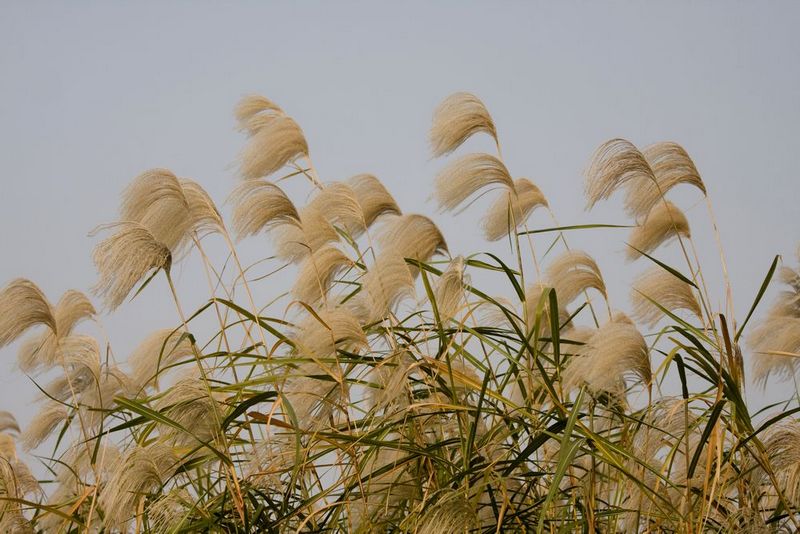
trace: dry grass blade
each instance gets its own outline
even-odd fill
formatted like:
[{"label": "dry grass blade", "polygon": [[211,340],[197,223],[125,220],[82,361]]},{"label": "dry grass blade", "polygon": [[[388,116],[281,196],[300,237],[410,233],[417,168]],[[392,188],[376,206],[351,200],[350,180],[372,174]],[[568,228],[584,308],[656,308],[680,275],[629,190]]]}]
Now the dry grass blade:
[{"label": "dry grass blade", "polygon": [[494,156],[487,154],[480,153],[465,155],[445,167],[436,177],[434,196],[442,210],[452,210],[456,208],[474,194],[484,188],[494,185],[503,185],[506,191],[514,192],[514,182],[504,164]]},{"label": "dry grass blade", "polygon": [[352,177],[347,181],[355,194],[362,211],[364,219],[368,227],[372,225],[379,216],[386,214],[390,214],[401,215],[401,211],[394,199],[381,182],[375,176],[368,174],[361,174]]},{"label": "dry grass blade", "polygon": [[613,139],[604,143],[596,150],[586,173],[585,190],[585,195],[587,199],[587,208],[593,207],[598,201],[609,198],[619,187],[630,183],[632,187],[656,180],[653,172],[642,153],[629,141],[622,139]]},{"label": "dry grass blade", "polygon": [[472,94],[464,92],[457,92],[448,97],[435,109],[430,136],[430,141],[434,157],[438,157],[454,151],[470,137],[476,133],[483,132],[491,136],[497,144],[497,135],[494,123],[487,109],[479,98]]},{"label": "dry grass blade", "polygon": [[447,253],[447,245],[441,232],[432,220],[425,216],[417,214],[407,214],[394,219],[383,228],[379,236],[379,244],[384,252],[406,258],[411,258],[420,261],[429,261],[436,253]]},{"label": "dry grass blade", "polygon": [[671,239],[679,236],[690,237],[690,230],[688,220],[682,211],[669,201],[664,201],[653,207],[642,224],[632,230],[629,239],[629,245],[626,254],[629,260],[635,260],[641,256],[640,252],[650,253]]},{"label": "dry grass blade", "polygon": [[231,194],[229,200],[234,205],[233,216],[233,229],[238,238],[254,235],[264,230],[268,230],[280,225],[286,224],[300,226],[300,217],[295,206],[279,186],[264,180],[247,180],[238,185]]},{"label": "dry grass blade", "polygon": [[305,260],[298,274],[292,290],[292,296],[297,300],[313,305],[325,299],[336,275],[346,267],[353,264],[352,260],[338,248],[326,245],[315,252]]},{"label": "dry grass blade", "polygon": [[487,240],[494,241],[501,239],[524,224],[532,212],[539,207],[547,207],[548,203],[544,195],[538,187],[529,180],[522,178],[514,180],[514,191],[502,192],[499,197],[492,205],[483,219],[482,223],[484,234]]},{"label": "dry grass blade", "polygon": [[267,120],[257,128],[250,139],[241,156],[240,174],[246,179],[255,179],[268,176],[300,157],[308,155],[308,146],[302,130],[298,124],[290,117],[280,114]]},{"label": "dry grass blade", "polygon": [[53,333],[57,332],[57,327],[55,315],[51,305],[41,290],[30,280],[19,278],[12,281],[0,291],[0,347],[9,344],[30,328],[37,325],[46,325]]},{"label": "dry grass blade", "polygon": [[633,314],[636,319],[651,327],[664,317],[663,312],[652,301],[672,312],[682,310],[690,312],[697,318],[701,318],[702,314],[700,305],[691,286],[657,265],[649,268],[632,283],[631,298],[633,306]]},{"label": "dry grass blade", "polygon": [[146,228],[136,223],[121,223],[115,226],[116,232],[97,245],[93,252],[93,259],[100,276],[93,290],[95,294],[102,298],[109,309],[114,310],[124,301],[136,284],[144,278],[147,273],[154,269],[168,268],[171,260],[170,250],[162,243],[158,242]]},{"label": "dry grass blade", "polygon": [[577,250],[571,250],[561,254],[551,263],[545,273],[545,281],[555,289],[560,304],[566,306],[576,299],[583,292],[592,288],[600,292],[605,299],[607,296],[605,284],[599,268],[595,260],[585,252]]}]

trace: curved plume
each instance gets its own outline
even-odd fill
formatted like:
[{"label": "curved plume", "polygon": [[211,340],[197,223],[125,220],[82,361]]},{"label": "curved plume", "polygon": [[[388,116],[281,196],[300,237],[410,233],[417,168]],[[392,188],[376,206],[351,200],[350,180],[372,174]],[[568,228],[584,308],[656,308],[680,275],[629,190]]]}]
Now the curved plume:
[{"label": "curved plume", "polygon": [[73,335],[59,339],[55,356],[55,360],[63,366],[63,374],[59,376],[44,388],[48,395],[60,401],[64,401],[96,385],[100,379],[101,370],[100,351],[97,341],[90,336],[80,335]]},{"label": "curved plume", "polygon": [[302,320],[290,336],[294,343],[299,354],[319,358],[333,355],[339,349],[353,350],[358,348],[367,346],[367,340],[357,317],[349,310],[343,307],[338,307],[327,310],[319,310],[316,316],[310,315]]},{"label": "curved plume", "polygon": [[251,134],[257,133],[258,129],[275,116],[285,114],[279,106],[269,99],[260,95],[247,95],[240,100],[235,109],[235,116],[240,130],[247,131]]},{"label": "curved plume", "polygon": [[584,251],[573,250],[564,252],[551,263],[545,274],[545,279],[549,285],[555,289],[558,301],[560,306],[566,306],[574,300],[583,292],[591,288],[596,289],[606,298],[606,289],[602,275],[596,261]]},{"label": "curved plume", "polygon": [[325,244],[339,240],[339,234],[326,217],[326,211],[325,207],[313,203],[301,209],[299,216],[300,225],[290,224],[279,225],[271,234],[275,245],[277,257],[293,262],[297,262],[323,247]]},{"label": "curved plume", "polygon": [[436,303],[440,319],[445,324],[454,317],[458,312],[465,297],[464,287],[465,281],[465,260],[461,255],[451,260],[447,269],[443,272],[438,281],[435,291]]},{"label": "curved plume", "polygon": [[524,224],[530,215],[536,208],[548,206],[548,202],[539,188],[529,180],[522,178],[514,180],[514,191],[502,192],[500,196],[489,209],[482,222],[485,238],[490,241],[495,241],[500,239]]},{"label": "curved plume", "polygon": [[586,173],[585,188],[585,195],[587,199],[587,209],[591,208],[600,200],[609,198],[612,193],[622,186],[630,183],[638,187],[642,184],[655,181],[655,177],[643,154],[629,141],[622,139],[613,139],[604,143],[596,150]]},{"label": "curved plume", "polygon": [[637,182],[635,187],[628,188],[625,201],[626,210],[632,215],[638,218],[644,217],[662,198],[670,189],[680,184],[689,184],[697,188],[705,195],[706,191],[705,186],[692,160],[684,149],[676,143],[670,142],[660,142],[647,147],[641,152],[654,173],[655,180]]},{"label": "curved plume", "polygon": [[394,199],[379,180],[375,176],[368,174],[361,174],[352,177],[347,181],[355,194],[362,211],[365,222],[368,227],[372,225],[379,216],[386,214],[392,214],[401,215],[401,211]]},{"label": "curved plume", "polygon": [[206,191],[197,182],[187,179],[181,179],[180,184],[187,202],[190,220],[190,225],[193,230],[199,233],[203,233],[220,232],[224,231],[224,225],[221,214],[213,201]]},{"label": "curved plume", "polygon": [[155,239],[174,251],[184,244],[192,223],[188,204],[179,181],[171,171],[164,169],[153,169],[144,172],[135,178],[124,192],[120,209],[120,221],[138,223],[148,230]]},{"label": "curved plume", "polygon": [[690,312],[698,318],[701,318],[702,311],[691,286],[659,266],[653,266],[640,275],[633,283],[631,293],[631,299],[633,306],[633,314],[636,319],[652,327],[664,316],[663,312],[647,298],[648,297],[664,308],[672,312],[683,310]]},{"label": "curved plume", "polygon": [[11,431],[19,433],[20,432],[20,428],[13,414],[7,411],[0,411],[0,434],[5,433]]},{"label": "curved plume", "polygon": [[100,277],[93,289],[96,295],[104,299],[106,306],[111,310],[117,308],[125,299],[136,284],[149,272],[154,269],[168,268],[171,258],[169,249],[163,244],[157,241],[146,228],[136,223],[121,223],[115,226],[119,229],[114,234],[97,245],[92,256]]},{"label": "curved plume", "polygon": [[220,404],[208,390],[202,379],[196,378],[184,378],[172,385],[154,404],[154,408],[187,431],[176,430],[173,426],[161,425],[159,429],[162,437],[168,437],[175,445],[187,444],[185,445],[197,444],[197,440],[206,441],[215,438],[218,431],[217,424],[219,420]]},{"label": "curved plume", "polygon": [[478,191],[486,187],[496,184],[504,186],[507,191],[514,191],[514,182],[504,164],[493,155],[479,153],[477,154],[469,154],[456,160],[443,169],[436,177],[434,196],[442,210],[453,210]]},{"label": "curved plume", "polygon": [[28,450],[35,448],[41,443],[61,424],[68,420],[69,415],[66,408],[62,403],[54,401],[48,401],[37,414],[22,434],[21,439],[24,447]]},{"label": "curved plume", "polygon": [[82,421],[88,428],[96,429],[107,415],[108,411],[116,405],[115,397],[120,396],[134,397],[138,392],[134,389],[128,376],[117,367],[104,367],[101,372],[100,382],[80,393],[78,403],[82,413],[81,417]]},{"label": "curved plume", "polygon": [[438,253],[447,253],[447,245],[442,234],[432,220],[422,215],[414,214],[408,214],[396,218],[387,224],[381,231],[378,241],[383,251],[405,258],[411,258],[425,262]]},{"label": "curved plume", "polygon": [[157,385],[157,379],[162,370],[179,361],[194,355],[190,339],[180,331],[168,328],[155,331],[145,338],[134,350],[128,358],[128,362],[131,368],[133,382],[137,388],[143,388],[152,383]]},{"label": "curved plume", "polygon": [[647,386],[651,383],[652,377],[647,343],[641,334],[627,317],[618,314],[614,319],[603,325],[592,334],[584,345],[576,349],[576,354],[572,357],[563,373],[563,379],[566,387],[578,387],[584,384],[595,393],[604,392],[623,395],[625,391],[625,380],[627,376],[633,376]]},{"label": "curved plume", "polygon": [[328,221],[339,226],[348,232],[354,238],[362,234],[366,229],[366,220],[360,204],[354,191],[349,185],[339,182],[333,182],[324,186],[314,197],[309,204],[313,206],[319,213],[323,213]]},{"label": "curved plume", "polygon": [[31,327],[41,324],[47,326],[53,333],[57,332],[57,325],[52,307],[43,292],[32,282],[26,279],[19,278],[12,281],[0,291],[0,347],[7,345],[16,339]]},{"label": "curved plume", "polygon": [[327,294],[336,275],[346,267],[353,264],[351,259],[336,247],[325,245],[305,260],[302,266],[292,289],[292,295],[297,300],[313,305],[322,300]]},{"label": "curved plume", "polygon": [[690,237],[690,231],[688,221],[682,211],[669,201],[664,201],[653,207],[642,224],[632,230],[629,239],[629,244],[635,248],[628,247],[626,253],[628,260],[634,260],[642,255],[636,250],[649,254],[666,242],[678,236]]},{"label": "curved plume", "polygon": [[[539,333],[546,335],[551,331],[551,318],[549,298],[547,298],[542,302],[545,291],[550,287],[540,282],[536,282],[527,286],[525,290],[524,315],[527,331],[530,332],[535,328],[537,315],[539,320]],[[560,296],[557,292],[559,329],[569,318],[569,314],[566,308],[566,301],[562,301]],[[539,311],[540,302],[542,306],[540,313]],[[509,322],[506,317],[505,322]]]},{"label": "curved plume", "polygon": [[356,313],[367,323],[381,320],[389,314],[401,299],[414,294],[414,282],[410,269],[402,257],[392,253],[384,253],[377,258],[375,265],[361,278],[361,292],[351,301]]},{"label": "curved plume", "polygon": [[238,185],[230,195],[230,201],[234,204],[233,217],[233,229],[239,239],[256,234],[266,229],[271,229],[280,224],[300,225],[300,217],[295,206],[279,186],[264,180],[247,180]]},{"label": "curved plume", "polygon": [[[247,179],[253,179],[265,177],[272,174],[299,157],[308,155],[308,148],[306,140],[300,126],[291,118],[282,114],[278,114],[266,121],[262,122],[252,135],[248,144],[243,151],[241,157],[240,174]],[[249,121],[252,125],[253,118]]]},{"label": "curved plume", "polygon": [[497,142],[497,136],[495,126],[487,109],[479,98],[472,94],[464,92],[457,92],[448,97],[435,109],[430,134],[430,141],[434,157],[438,157],[454,151],[470,137],[475,134],[481,132],[487,133]]}]

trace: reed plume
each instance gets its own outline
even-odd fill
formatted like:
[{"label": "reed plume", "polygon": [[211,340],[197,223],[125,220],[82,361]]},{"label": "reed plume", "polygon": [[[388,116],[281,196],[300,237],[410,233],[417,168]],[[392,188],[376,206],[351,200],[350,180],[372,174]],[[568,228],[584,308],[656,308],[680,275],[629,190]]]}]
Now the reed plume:
[{"label": "reed plume", "polygon": [[14,341],[30,328],[37,325],[43,325],[47,327],[53,332],[57,332],[57,327],[54,312],[51,305],[42,291],[32,282],[26,279],[19,278],[12,281],[0,291],[0,348]]},{"label": "reed plume", "polygon": [[470,197],[482,189],[494,185],[504,186],[504,190],[514,192],[514,182],[504,164],[496,157],[488,154],[478,153],[466,155],[456,160],[443,169],[436,177],[434,196],[441,209],[447,211],[455,209]]},{"label": "reed plume", "polygon": [[60,402],[54,401],[48,401],[40,410],[22,433],[21,440],[25,448],[29,450],[35,448],[41,443],[48,438],[53,431],[61,424],[65,423],[69,419],[69,414],[66,407]]},{"label": "reed plume", "polygon": [[634,260],[640,257],[642,252],[649,254],[668,241],[679,236],[690,237],[690,231],[688,221],[682,211],[669,201],[665,201],[656,205],[648,214],[645,220],[631,231],[628,248],[626,252],[628,260]]},{"label": "reed plume", "polygon": [[191,228],[200,234],[219,232],[224,232],[224,225],[221,214],[213,201],[207,192],[197,182],[187,179],[181,179],[180,184],[186,200],[189,212],[190,224]]},{"label": "reed plume", "polygon": [[593,155],[589,167],[586,172],[585,189],[585,195],[587,199],[587,208],[591,208],[600,200],[608,199],[616,190],[625,185],[629,184],[633,187],[638,187],[643,183],[655,181],[655,177],[643,154],[629,141],[622,139],[612,139],[602,144]]},{"label": "reed plume", "polygon": [[513,191],[502,192],[486,213],[482,221],[484,235],[489,242],[499,240],[524,224],[537,207],[547,207],[548,203],[543,193],[534,183],[524,178],[515,179]]},{"label": "reed plume", "polygon": [[324,213],[328,221],[341,227],[353,238],[360,236],[367,228],[366,218],[363,212],[356,193],[348,184],[340,182],[333,182],[324,186],[315,196],[310,203],[318,213]]},{"label": "reed plume", "polygon": [[439,157],[454,151],[473,135],[480,132],[488,134],[497,144],[497,133],[491,116],[481,100],[473,94],[462,92],[458,92],[447,97],[435,110],[430,135],[430,142],[434,156]]},{"label": "reed plume", "polygon": [[352,189],[361,208],[365,222],[368,227],[372,225],[379,217],[385,214],[390,214],[401,215],[401,211],[394,199],[385,187],[375,176],[368,174],[360,174],[349,179],[348,183]]},{"label": "reed plume", "polygon": [[231,194],[230,199],[234,207],[233,214],[233,226],[235,234],[240,238],[255,235],[264,230],[269,230],[281,225],[300,225],[300,217],[295,206],[282,190],[276,184],[263,180],[247,180],[238,185]]},{"label": "reed plume", "polygon": [[10,431],[18,433],[20,432],[20,428],[13,414],[7,411],[0,411],[0,436]]},{"label": "reed plume", "polygon": [[338,233],[327,217],[327,209],[317,203],[311,203],[300,210],[299,217],[299,225],[291,224],[284,224],[276,227],[271,233],[275,248],[276,256],[294,263],[301,261],[320,249],[327,244],[339,240]]},{"label": "reed plume", "polygon": [[286,165],[294,162],[297,158],[308,155],[308,146],[302,130],[298,124],[291,118],[282,114],[276,114],[265,121],[260,121],[254,126],[255,116],[248,121],[248,128],[253,131],[248,144],[241,154],[240,174],[246,179],[256,179],[266,177],[274,173]]},{"label": "reed plume", "polygon": [[402,257],[395,254],[383,252],[377,259],[375,264],[361,279],[361,291],[351,302],[350,306],[363,321],[368,323],[380,320],[390,313],[401,300],[414,294],[414,283],[411,271]]},{"label": "reed plume", "polygon": [[168,389],[154,404],[154,408],[178,425],[184,430],[178,430],[172,425],[161,425],[160,430],[162,438],[166,438],[175,445],[196,445],[200,442],[205,442],[217,437],[219,429],[217,425],[220,413],[220,403],[213,393],[210,394],[208,387],[202,379],[194,377],[180,379]]},{"label": "reed plume", "polygon": [[636,278],[632,285],[631,296],[634,317],[651,328],[666,315],[658,306],[660,306],[671,312],[683,310],[691,313],[698,318],[703,317],[700,305],[691,286],[659,266],[652,266]]},{"label": "reed plume", "polygon": [[269,99],[261,95],[247,95],[240,100],[235,109],[234,113],[240,129],[254,135],[263,124],[276,116],[284,114],[283,110],[275,103]]},{"label": "reed plume", "polygon": [[450,261],[447,269],[443,272],[438,281],[435,291],[435,299],[440,319],[444,324],[453,319],[458,312],[465,297],[465,260],[462,256],[458,256]]},{"label": "reed plume", "polygon": [[330,289],[334,279],[342,270],[349,266],[353,265],[353,261],[339,249],[333,246],[325,245],[316,251],[304,261],[292,289],[292,296],[297,300],[313,305],[325,299]]},{"label": "reed plume", "polygon": [[137,388],[144,388],[151,384],[157,385],[159,376],[169,367],[182,359],[191,357],[193,353],[191,341],[185,334],[177,330],[168,328],[158,330],[147,336],[134,350],[127,359],[132,371],[131,379]]},{"label": "reed plume", "polygon": [[571,303],[582,293],[589,289],[596,289],[603,297],[607,299],[606,286],[599,268],[595,260],[585,252],[577,250],[569,250],[556,257],[545,272],[545,280],[547,284],[555,289],[559,303],[565,306]]},{"label": "reed plume", "polygon": [[378,241],[382,251],[405,258],[410,258],[419,261],[429,261],[436,253],[448,253],[447,245],[441,232],[432,220],[422,215],[416,214],[407,214],[395,218],[382,229]]},{"label": "reed plume", "polygon": [[152,270],[169,269],[171,261],[171,253],[167,246],[157,241],[147,228],[137,223],[126,222],[115,225],[116,232],[95,247],[92,257],[100,276],[98,281],[93,288],[94,293],[103,299],[108,309],[112,311],[121,305],[136,284]]}]

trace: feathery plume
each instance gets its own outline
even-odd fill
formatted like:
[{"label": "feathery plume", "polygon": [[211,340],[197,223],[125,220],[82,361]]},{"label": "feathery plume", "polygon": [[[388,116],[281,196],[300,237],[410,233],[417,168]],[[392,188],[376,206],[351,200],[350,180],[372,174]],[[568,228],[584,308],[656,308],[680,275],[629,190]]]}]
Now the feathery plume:
[{"label": "feathery plume", "polygon": [[276,256],[291,262],[298,262],[321,248],[328,243],[339,240],[339,234],[326,217],[326,209],[318,204],[311,203],[300,211],[299,217],[300,225],[284,224],[277,227],[272,231],[272,237],[276,250]]},{"label": "feathery plume", "polygon": [[53,332],[57,332],[57,327],[53,309],[43,292],[32,282],[26,279],[19,278],[12,281],[0,291],[0,347],[7,345],[16,339],[31,327],[41,324],[46,326]]},{"label": "feathery plume", "polygon": [[235,109],[235,116],[240,130],[249,132],[251,135],[255,133],[268,121],[278,115],[284,115],[283,111],[279,106],[269,99],[260,95],[247,95],[241,99]]},{"label": "feathery plume", "polygon": [[414,368],[416,362],[411,354],[406,351],[395,351],[386,357],[377,365],[370,370],[370,377],[375,386],[371,388],[368,393],[371,406],[377,409],[386,409],[391,405],[405,406],[407,402],[407,396],[404,391],[408,384],[408,379]]},{"label": "feathery plume", "polygon": [[366,229],[366,220],[360,204],[354,190],[347,184],[340,182],[333,182],[324,186],[314,197],[309,204],[317,211],[324,214],[328,221],[341,227],[349,233],[351,237],[359,237]]},{"label": "feathery plume", "polygon": [[181,379],[170,387],[163,396],[154,403],[154,408],[185,429],[188,433],[180,432],[171,426],[162,425],[160,429],[162,436],[169,436],[173,442],[179,445],[196,444],[197,440],[204,442],[211,440],[218,431],[217,424],[219,420],[219,403],[209,391],[202,379],[192,377]]},{"label": "feathery plume", "polygon": [[104,299],[106,306],[111,310],[116,309],[125,299],[137,283],[151,270],[168,269],[171,262],[170,250],[166,246],[155,239],[148,229],[137,223],[119,223],[114,234],[97,245],[93,252],[93,260],[101,276],[93,289],[96,295]]},{"label": "feathery plume", "polygon": [[310,315],[298,324],[296,329],[290,336],[300,354],[319,358],[334,355],[337,349],[354,350],[367,345],[367,340],[357,316],[344,307],[337,307],[327,310],[316,310],[316,316]]},{"label": "feathery plume", "polygon": [[754,354],[753,371],[753,378],[755,382],[764,385],[770,376],[775,376],[782,380],[788,380],[795,376],[800,366],[800,317],[770,315],[753,329],[748,339],[749,345]]},{"label": "feathery plume", "polygon": [[609,198],[618,188],[629,183],[633,184],[637,187],[646,182],[654,181],[655,177],[643,154],[629,141],[622,139],[612,139],[602,144],[594,153],[589,167],[586,172],[585,193],[587,200],[587,209],[591,208],[600,200]]},{"label": "feathery plume", "polygon": [[443,236],[433,221],[426,216],[415,214],[408,214],[396,218],[381,229],[378,241],[383,251],[405,258],[410,258],[425,262],[438,253],[445,253],[449,250]]},{"label": "feathery plume", "polygon": [[41,443],[61,424],[68,420],[69,415],[67,409],[62,403],[54,401],[47,401],[28,426],[22,433],[21,440],[26,450],[34,449]]},{"label": "feathery plume", "polygon": [[151,384],[157,384],[157,380],[163,369],[183,359],[194,355],[190,339],[180,331],[168,328],[155,331],[145,338],[134,350],[127,359],[132,371],[132,380],[136,387],[143,388]]},{"label": "feathery plume", "polygon": [[633,306],[633,314],[635,318],[652,328],[665,315],[650,299],[664,308],[672,312],[683,310],[690,312],[700,319],[702,312],[691,286],[659,266],[652,266],[634,280],[631,291],[631,299]]},{"label": "feathery plume", "polygon": [[164,533],[171,533],[178,532],[183,523],[195,506],[195,501],[185,488],[176,488],[163,495],[153,502],[147,508],[147,514],[150,526],[153,532]]},{"label": "feathery plume", "polygon": [[471,532],[476,529],[480,529],[474,506],[463,493],[452,490],[444,490],[444,495],[428,510],[415,530],[419,534],[439,534],[461,532]]},{"label": "feathery plume", "polygon": [[514,180],[514,191],[503,192],[490,208],[484,217],[482,223],[484,234],[487,240],[495,241],[500,239],[524,224],[530,215],[536,208],[548,206],[548,202],[539,188],[529,180],[522,178]]},{"label": "feathery plume", "polygon": [[326,244],[306,259],[301,268],[292,289],[292,296],[297,300],[313,305],[324,299],[331,287],[333,280],[344,268],[353,264],[352,260],[338,248]]},{"label": "feathery plume", "polygon": [[629,187],[626,193],[625,206],[628,213],[638,218],[644,217],[663,197],[669,190],[680,184],[688,184],[698,188],[705,196],[706,192],[704,184],[693,162],[685,150],[678,144],[671,142],[661,142],[648,146],[641,152],[654,173],[655,180],[643,180],[636,183],[634,187]]},{"label": "feathery plume", "polygon": [[272,174],[299,157],[308,155],[308,146],[302,130],[298,124],[291,118],[282,114],[276,114],[267,120],[258,121],[258,127],[254,126],[255,117],[248,120],[248,128],[254,130],[248,144],[243,151],[241,157],[240,173],[246,179],[255,179],[265,177]]},{"label": "feathery plume", "polygon": [[583,292],[591,288],[596,289],[606,298],[606,289],[602,275],[598,266],[594,259],[584,251],[572,250],[563,253],[554,260],[545,272],[545,279],[549,285],[555,289],[559,305],[566,306],[576,299]]},{"label": "feathery plume", "polygon": [[155,442],[145,446],[136,446],[126,452],[101,492],[100,502],[105,512],[105,526],[111,529],[119,528],[125,530],[124,526],[136,513],[138,502],[148,494],[160,488],[168,479],[177,467],[179,461],[171,447],[165,443]]},{"label": "feathery plume", "polygon": [[116,404],[115,397],[121,396],[132,397],[140,392],[134,388],[130,378],[117,367],[104,367],[101,372],[99,384],[86,389],[80,393],[78,403],[81,409],[81,419],[86,426],[91,429],[96,429]]},{"label": "feathery plume", "polygon": [[625,389],[625,378],[632,375],[648,386],[652,379],[648,347],[644,338],[627,317],[619,314],[597,329],[582,347],[578,347],[564,370],[563,379],[566,387],[578,387],[584,384],[595,393],[606,392],[623,396]]},{"label": "feathery plume", "polygon": [[233,225],[234,231],[238,238],[254,235],[265,229],[269,230],[277,226],[286,224],[300,226],[300,217],[293,203],[277,185],[264,180],[247,180],[238,185],[230,195],[230,201],[234,204],[233,219]]},{"label": "feathery plume", "polygon": [[64,372],[46,386],[45,390],[49,396],[61,401],[65,401],[72,396],[82,392],[89,387],[97,384],[100,379],[100,370],[101,366],[99,348],[96,340],[90,336],[80,335],[72,335],[59,340],[56,352],[56,359],[64,368]]},{"label": "feathery plume", "polygon": [[656,205],[648,214],[643,223],[632,230],[630,235],[629,242],[631,246],[627,249],[626,253],[628,260],[634,260],[642,255],[636,249],[649,254],[669,240],[680,235],[686,237],[690,237],[690,230],[688,222],[683,212],[668,200]]},{"label": "feathery plume", "polygon": [[188,206],[191,229],[201,234],[206,233],[220,232],[224,231],[224,225],[221,214],[213,201],[205,189],[196,182],[188,179],[181,179],[180,184]]},{"label": "feathery plume", "polygon": [[388,531],[391,523],[403,511],[404,505],[418,495],[418,483],[403,460],[406,452],[388,447],[382,447],[371,452],[360,471],[366,475],[362,486],[363,494],[359,495],[350,505],[350,521],[354,532],[363,533],[369,532]]},{"label": "feathery plume", "polygon": [[436,304],[441,322],[446,323],[452,319],[458,311],[465,297],[464,289],[465,279],[465,260],[462,256],[458,256],[450,261],[447,269],[443,272],[438,281],[435,291]]},{"label": "feathery plume", "polygon": [[368,174],[360,174],[349,179],[348,182],[354,193],[361,208],[367,227],[371,226],[379,216],[386,214],[392,214],[401,215],[401,211],[394,199],[379,180],[375,176]]},{"label": "feathery plume", "polygon": [[478,153],[466,155],[456,160],[443,169],[436,177],[434,195],[441,209],[446,211],[455,209],[471,196],[486,187],[496,184],[504,186],[505,190],[514,192],[514,182],[504,164],[497,158],[488,154]]},{"label": "feathery plume", "polygon": [[13,414],[7,411],[0,411],[0,434],[4,434],[9,431],[20,432],[20,428]]},{"label": "feathery plume", "polygon": [[[789,501],[796,503],[800,494],[800,422],[796,418],[779,423],[770,429],[764,444],[766,454]],[[760,467],[757,471],[762,478],[767,474]]]},{"label": "feathery plume", "polygon": [[[524,304],[526,325],[527,331],[530,332],[534,329],[536,322],[538,316],[539,319],[539,333],[547,335],[552,330],[549,298],[544,298],[545,291],[550,287],[540,282],[536,282],[529,285],[525,290],[525,300]],[[562,301],[560,294],[557,289],[558,312],[559,328],[569,319],[569,314],[566,308],[566,301]],[[541,312],[538,311],[541,302]]]},{"label": "feathery plume", "polygon": [[375,265],[361,278],[361,291],[350,303],[355,312],[363,321],[368,323],[380,320],[387,316],[403,298],[414,295],[414,283],[411,271],[402,257],[391,253],[384,253],[377,258]]},{"label": "feathery plume", "polygon": [[173,252],[179,250],[186,242],[192,221],[190,216],[189,207],[179,180],[171,171],[164,169],[151,169],[137,176],[124,192],[120,212],[120,221],[139,223],[152,234],[155,240],[162,243]]},{"label": "feathery plume", "polygon": [[484,132],[491,136],[497,144],[497,136],[495,126],[487,109],[479,98],[472,94],[464,92],[458,92],[447,97],[434,111],[432,127],[430,133],[430,141],[434,157],[438,157],[454,151],[470,137],[478,132]]}]

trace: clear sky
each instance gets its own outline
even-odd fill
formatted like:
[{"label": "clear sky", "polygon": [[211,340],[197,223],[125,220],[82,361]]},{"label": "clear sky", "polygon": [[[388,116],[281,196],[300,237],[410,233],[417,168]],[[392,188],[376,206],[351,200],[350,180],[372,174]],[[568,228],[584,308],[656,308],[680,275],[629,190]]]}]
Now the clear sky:
[{"label": "clear sky", "polygon": [[[583,211],[582,173],[594,148],[611,137],[624,137],[641,146],[666,139],[682,143],[696,160],[716,210],[741,320],[776,253],[793,263],[800,232],[798,165],[800,110],[800,3],[792,2],[366,2],[132,2],[14,2],[0,1],[0,283],[22,275],[36,281],[54,301],[67,288],[89,289],[96,277],[89,253],[97,239],[86,235],[96,225],[114,220],[120,192],[132,177],[150,167],[166,167],[202,183],[220,204],[236,182],[236,157],[245,142],[234,126],[231,109],[243,94],[258,92],[275,100],[304,127],[318,172],[326,182],[368,171],[381,177],[406,211],[436,212],[429,199],[433,178],[444,162],[431,159],[426,139],[432,110],[443,97],[456,90],[473,91],[485,101],[496,121],[506,161],[514,175],[533,178],[547,195],[562,224],[627,223],[615,200],[589,213]],[[123,360],[134,344],[153,329],[176,324],[175,311],[157,283],[103,322],[117,357]],[[623,263],[624,230],[592,231],[569,237],[599,258],[616,306],[625,310],[629,280],[645,265]],[[14,410],[23,424],[31,417],[35,386],[14,368],[15,346],[0,350],[0,409]],[[689,214],[709,283],[721,297],[717,252],[700,197],[688,189],[676,191],[675,199]],[[454,254],[484,249],[473,213],[436,215]],[[187,263],[178,279],[190,310],[207,298],[202,275]],[[251,260],[270,255],[266,239],[253,239],[242,245]],[[751,387],[751,399],[762,394]]]}]

